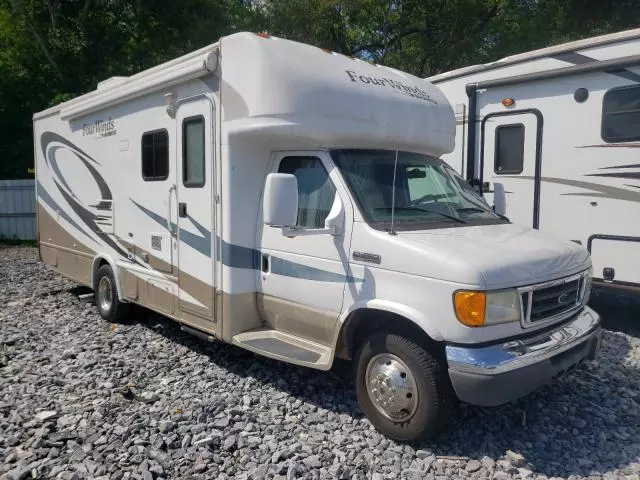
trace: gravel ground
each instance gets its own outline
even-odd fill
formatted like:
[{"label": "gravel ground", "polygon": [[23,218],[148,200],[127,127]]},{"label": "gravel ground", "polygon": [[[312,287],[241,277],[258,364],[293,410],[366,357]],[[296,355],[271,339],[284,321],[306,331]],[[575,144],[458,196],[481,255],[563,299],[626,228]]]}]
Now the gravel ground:
[{"label": "gravel ground", "polygon": [[173,322],[139,310],[130,325],[111,325],[101,321],[94,306],[79,299],[77,286],[40,265],[33,248],[0,248],[0,478],[120,479],[203,478],[333,478],[356,479],[410,478],[443,479],[447,478],[540,479],[555,477],[640,478],[640,339],[621,332],[606,331],[601,356],[575,373],[516,403],[490,409],[462,406],[450,429],[433,441],[411,446],[394,443],[376,432],[358,409],[352,385],[334,374],[293,367],[256,356],[225,344],[210,344],[182,333]]}]

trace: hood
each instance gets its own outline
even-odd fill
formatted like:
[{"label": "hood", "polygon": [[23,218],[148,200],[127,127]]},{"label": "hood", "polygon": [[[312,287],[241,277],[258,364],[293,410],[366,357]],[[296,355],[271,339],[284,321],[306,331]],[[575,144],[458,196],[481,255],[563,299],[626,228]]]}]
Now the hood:
[{"label": "hood", "polygon": [[574,242],[566,241],[530,228],[513,224],[443,229],[417,232],[408,232],[400,234],[402,240],[425,248],[438,250],[449,255],[461,255],[481,273],[488,288],[500,288],[510,286],[517,286],[541,282],[582,271],[589,266],[589,258],[587,250]]},{"label": "hood", "polygon": [[413,262],[422,272],[415,271],[415,266],[410,273],[431,276],[432,268],[437,277],[448,281],[464,283],[484,283],[486,288],[491,289],[519,286],[542,282],[579,272],[589,267],[590,259],[587,250],[574,242],[563,240],[530,228],[513,224],[502,224],[498,225],[479,226],[408,232],[398,232],[396,242],[429,262],[427,268],[423,262]]}]

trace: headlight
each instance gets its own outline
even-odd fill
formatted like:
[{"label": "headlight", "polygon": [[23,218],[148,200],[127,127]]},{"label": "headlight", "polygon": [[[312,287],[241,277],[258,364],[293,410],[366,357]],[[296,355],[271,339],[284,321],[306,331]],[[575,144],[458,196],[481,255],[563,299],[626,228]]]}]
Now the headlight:
[{"label": "headlight", "polygon": [[521,312],[520,295],[516,289],[508,289],[504,290],[486,292],[470,291],[459,291],[454,294],[454,304],[456,315],[459,321],[465,325],[472,327],[478,327],[510,322],[519,321]]},{"label": "headlight", "polygon": [[583,299],[583,305],[585,305],[589,302],[591,294],[592,284],[593,273],[593,269],[594,268],[590,267],[584,279],[585,284],[584,288]]}]

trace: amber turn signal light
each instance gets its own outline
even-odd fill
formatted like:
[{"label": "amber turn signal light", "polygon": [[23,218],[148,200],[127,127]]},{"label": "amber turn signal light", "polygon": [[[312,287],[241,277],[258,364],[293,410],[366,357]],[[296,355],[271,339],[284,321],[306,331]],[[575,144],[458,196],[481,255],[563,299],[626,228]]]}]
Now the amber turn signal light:
[{"label": "amber turn signal light", "polygon": [[471,327],[479,327],[483,326],[485,322],[486,300],[486,292],[468,291],[459,291],[454,294],[454,303],[456,315],[459,321],[465,325]]}]

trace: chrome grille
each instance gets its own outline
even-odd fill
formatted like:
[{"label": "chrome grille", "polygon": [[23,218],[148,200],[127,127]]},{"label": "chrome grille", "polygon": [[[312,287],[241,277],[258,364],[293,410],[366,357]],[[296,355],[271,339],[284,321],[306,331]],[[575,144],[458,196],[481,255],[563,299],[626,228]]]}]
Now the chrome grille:
[{"label": "chrome grille", "polygon": [[585,278],[586,273],[542,284],[519,288],[522,302],[522,323],[525,328],[553,321],[570,315],[580,307],[584,298]]}]

